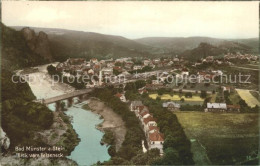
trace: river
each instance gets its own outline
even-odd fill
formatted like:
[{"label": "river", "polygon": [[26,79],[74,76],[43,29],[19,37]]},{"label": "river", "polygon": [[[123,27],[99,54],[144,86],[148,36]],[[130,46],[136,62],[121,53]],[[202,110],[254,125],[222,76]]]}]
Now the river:
[{"label": "river", "polygon": [[[102,162],[110,159],[108,152],[108,147],[100,145],[100,141],[104,134],[100,131],[96,129],[96,125],[100,124],[102,121],[98,115],[91,112],[92,111],[86,111],[80,107],[85,103],[78,103],[80,104],[75,104],[66,111],[66,114],[72,116],[73,120],[72,123],[73,127],[79,136],[81,140],[78,146],[76,146],[74,150],[68,158],[69,158],[75,161],[80,165],[90,165],[94,164],[98,161]],[[29,76],[37,78],[30,81],[29,80],[29,84],[35,96],[39,99],[45,98],[52,97],[73,91],[74,89],[65,85],[60,83],[56,84],[52,84],[46,72],[46,65],[39,67],[39,72],[29,74]],[[49,108],[54,111],[55,109],[54,104],[50,104]],[[38,78],[42,78],[41,80]]]}]

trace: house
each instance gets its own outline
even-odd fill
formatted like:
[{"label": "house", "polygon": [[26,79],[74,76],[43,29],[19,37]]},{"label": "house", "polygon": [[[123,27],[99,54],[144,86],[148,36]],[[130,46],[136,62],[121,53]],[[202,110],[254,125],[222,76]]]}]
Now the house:
[{"label": "house", "polygon": [[105,76],[109,75],[109,76],[113,74],[113,68],[103,68],[101,71],[103,75],[107,75]]},{"label": "house", "polygon": [[138,111],[139,107],[138,109],[138,106],[142,106],[142,104],[143,106],[142,101],[132,101],[130,105],[130,110],[133,111]]},{"label": "house", "polygon": [[122,102],[126,102],[126,99],[124,94],[119,93],[118,92],[115,96],[119,98]]},{"label": "house", "polygon": [[97,73],[101,70],[101,66],[99,64],[95,64],[93,67],[94,72]]},{"label": "house", "polygon": [[92,58],[91,60],[90,58],[90,62],[94,64],[98,63],[98,60],[96,58]]},{"label": "house", "polygon": [[217,71],[213,71],[211,72],[218,76],[224,75],[222,74],[224,73],[220,70],[215,70]]},{"label": "house", "polygon": [[149,114],[149,110],[147,106],[141,105],[142,106],[137,106],[135,110],[135,112],[136,116],[142,118],[142,115],[141,114],[145,113],[143,112],[148,112]]},{"label": "house", "polygon": [[149,150],[152,149],[156,148],[160,150],[160,154],[164,153],[163,152],[163,149],[164,137],[162,133],[156,132],[152,132],[154,133],[149,133],[148,136],[148,142]]},{"label": "house", "polygon": [[115,63],[113,62],[108,62],[107,65],[107,67],[111,68],[115,66]]},{"label": "house", "polygon": [[183,67],[181,75],[184,76],[188,76],[189,74],[189,73],[188,69],[184,68]]},{"label": "house", "polygon": [[240,105],[227,105],[227,111],[230,112],[240,112]]},{"label": "house", "polygon": [[213,56],[209,56],[208,57],[207,56],[205,60],[207,61],[205,62],[213,62],[214,58]]},{"label": "house", "polygon": [[114,65],[113,70],[117,70],[118,72],[122,72],[122,68],[119,66],[115,66]]},{"label": "house", "polygon": [[153,115],[152,117],[151,115],[147,117],[142,119],[141,120],[142,123],[145,131],[148,131],[150,125],[151,126],[157,126],[157,124],[154,118],[153,119]]},{"label": "house", "polygon": [[227,106],[226,103],[207,103],[207,109],[206,107],[205,112],[223,112],[227,110]]},{"label": "house", "polygon": [[140,88],[139,90],[138,88],[138,93],[141,94],[148,93],[148,91],[144,88]]},{"label": "house", "polygon": [[156,126],[149,126],[148,133],[150,133],[159,132],[159,128]]},{"label": "house", "polygon": [[179,58],[178,59],[177,57],[173,59],[173,63],[174,61],[176,63],[180,61]]},{"label": "house", "polygon": [[149,114],[149,111],[145,110],[143,111],[138,114],[137,115],[140,121],[141,119],[141,121],[145,118],[147,118],[152,115]]},{"label": "house", "polygon": [[144,66],[148,66],[151,62],[150,60],[144,60],[143,63]]},{"label": "house", "polygon": [[133,70],[141,70],[142,68],[143,67],[139,65],[135,65],[134,67],[133,65]]},{"label": "house", "polygon": [[175,111],[180,109],[180,104],[173,102],[166,102],[162,104],[163,107],[169,109],[167,110]]},{"label": "house", "polygon": [[223,91],[228,91],[230,94],[231,90],[231,87],[229,86],[222,86]]},{"label": "house", "polygon": [[160,63],[160,59],[158,58],[153,60],[154,64],[159,64]]}]

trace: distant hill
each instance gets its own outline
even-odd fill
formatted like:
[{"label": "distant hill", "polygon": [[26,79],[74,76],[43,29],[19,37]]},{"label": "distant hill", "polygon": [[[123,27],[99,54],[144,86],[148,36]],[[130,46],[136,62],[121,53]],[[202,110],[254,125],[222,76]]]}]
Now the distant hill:
[{"label": "distant hill", "polygon": [[259,42],[258,38],[246,39],[221,39],[205,37],[189,37],[185,38],[181,37],[148,37],[146,38],[136,39],[135,41],[146,45],[163,49],[174,52],[181,53],[185,51],[190,50],[197,48],[200,44],[201,43],[207,43],[211,45],[216,47],[221,46],[228,44],[228,46],[232,46],[236,45],[237,49],[240,44],[243,48],[245,46],[249,46],[253,53],[257,53]]},{"label": "distant hill", "polygon": [[[137,42],[120,36],[106,35],[97,33],[89,32],[76,31],[60,29],[44,28],[38,28],[30,27],[37,32],[42,31],[48,34],[49,39],[51,44],[51,50],[56,60],[60,60],[61,61],[66,59],[70,57],[80,57],[89,58],[93,57],[102,58],[130,57],[141,56],[148,56],[150,55],[149,51],[151,47],[141,44]],[[18,30],[23,27],[12,27]]]},{"label": "distant hill", "polygon": [[208,43],[200,43],[199,46],[193,49],[184,51],[184,52],[179,55],[182,56],[187,59],[194,61],[202,58],[206,58],[208,56],[222,56],[228,53],[234,53],[238,52],[243,53],[251,53],[253,52],[251,47],[243,44],[229,41],[225,41],[223,42],[217,46],[212,45]]},{"label": "distant hill", "polygon": [[[258,54],[258,48],[259,42],[258,38],[248,39],[221,39],[206,37],[190,37],[186,38],[180,37],[151,37],[133,40],[132,40],[119,36],[108,35],[90,32],[77,31],[64,29],[44,28],[31,27],[28,29],[33,29],[37,33],[47,35],[40,35],[45,37],[49,41],[41,43],[40,45],[46,45],[47,52],[44,52],[45,49],[40,48],[33,51],[30,43],[36,40],[29,41],[24,47],[25,52],[17,58],[16,60],[14,54],[11,59],[15,64],[20,63],[29,59],[30,64],[36,64],[35,62],[31,62],[32,59],[39,60],[34,58],[29,57],[35,55],[30,53],[38,53],[37,51],[41,50],[41,56],[50,60],[63,61],[70,57],[80,57],[88,59],[95,57],[100,59],[124,57],[155,57],[179,55],[183,56],[188,59],[196,60],[206,56],[217,56],[222,55],[228,52],[237,52]],[[25,27],[11,27],[17,30],[8,30],[16,35],[4,38],[8,41],[13,37],[12,41],[17,43],[10,44],[10,47],[14,47],[19,46],[16,44],[25,42],[20,32]],[[5,27],[5,29],[11,29],[6,27]]]}]

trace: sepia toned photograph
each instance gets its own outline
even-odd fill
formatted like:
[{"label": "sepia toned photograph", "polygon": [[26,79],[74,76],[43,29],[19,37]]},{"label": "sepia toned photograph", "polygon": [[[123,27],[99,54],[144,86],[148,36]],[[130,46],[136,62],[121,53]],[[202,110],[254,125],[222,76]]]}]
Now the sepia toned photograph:
[{"label": "sepia toned photograph", "polygon": [[82,166],[105,165],[251,165],[259,165],[259,108],[260,104],[259,89],[259,2],[255,1],[6,1],[1,2],[1,56],[0,85],[1,89],[0,114],[1,119],[0,134],[1,155],[0,166]]}]

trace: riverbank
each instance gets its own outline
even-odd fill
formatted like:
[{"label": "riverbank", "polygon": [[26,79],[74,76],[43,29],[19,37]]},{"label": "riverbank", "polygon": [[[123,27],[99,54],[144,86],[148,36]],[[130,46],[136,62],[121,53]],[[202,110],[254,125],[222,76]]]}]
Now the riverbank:
[{"label": "riverbank", "polygon": [[115,139],[116,152],[117,151],[118,151],[122,144],[125,138],[126,133],[126,129],[125,124],[121,117],[115,113],[112,109],[104,104],[105,103],[95,98],[91,98],[87,100],[88,104],[83,106],[82,108],[86,110],[90,110],[89,109],[93,112],[100,115],[104,120],[102,123],[97,126],[97,128],[103,132],[104,132],[107,130],[112,132]]},{"label": "riverbank", "polygon": [[62,112],[53,112],[54,116],[54,121],[50,129],[39,132],[36,134],[36,138],[41,140],[48,145],[53,146],[53,145],[60,146],[64,147],[65,149],[63,153],[66,156],[70,155],[71,153],[78,144],[79,144],[80,140],[77,133],[76,133],[71,124],[71,118],[67,115]]}]

